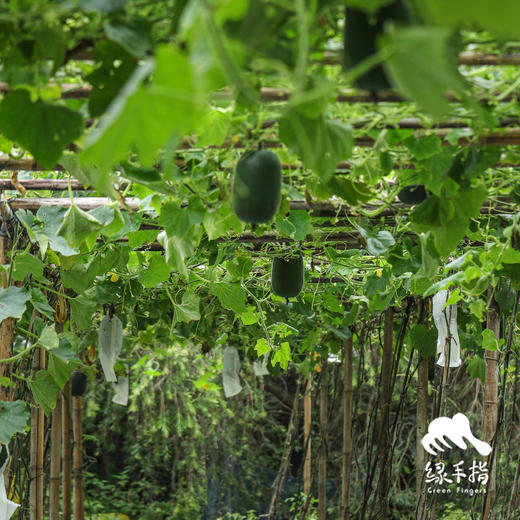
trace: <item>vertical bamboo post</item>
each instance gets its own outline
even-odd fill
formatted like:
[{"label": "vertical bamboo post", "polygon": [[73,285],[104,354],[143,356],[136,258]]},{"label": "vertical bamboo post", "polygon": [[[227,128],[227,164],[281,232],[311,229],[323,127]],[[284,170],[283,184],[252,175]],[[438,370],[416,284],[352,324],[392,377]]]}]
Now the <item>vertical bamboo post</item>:
[{"label": "vertical bamboo post", "polygon": [[[0,359],[8,358],[12,356],[12,347],[14,332],[14,318],[5,318],[0,325]],[[9,263],[9,259],[7,253],[9,247],[8,238],[4,236],[0,236],[0,264],[5,265]],[[10,376],[11,364],[4,363],[0,363],[0,378]],[[8,390],[0,386],[0,401],[8,401],[10,396]],[[7,288],[8,284],[7,275],[5,271],[2,271],[1,276],[1,280],[2,288]],[[9,479],[6,478],[7,483]]]},{"label": "vertical bamboo post", "polygon": [[[421,350],[418,367],[417,384],[417,404],[416,417],[417,421],[416,434],[416,493],[418,506],[421,501],[422,493],[422,483],[426,459],[426,453],[421,443],[422,439],[427,432],[427,417],[428,395],[428,361]],[[419,316],[418,323],[423,323],[425,314],[425,302],[422,298],[419,303]]]},{"label": "vertical bamboo post", "polygon": [[326,357],[322,360],[321,371],[320,398],[320,441],[318,485],[318,520],[326,520],[326,481],[327,459],[327,423],[328,401],[328,362]]},{"label": "vertical bamboo post", "polygon": [[344,409],[343,424],[343,446],[342,469],[342,520],[350,520],[349,502],[350,482],[351,446],[352,412],[352,399],[353,395],[352,382],[352,365],[353,341],[352,336],[345,341],[343,361],[344,362],[343,405]]},{"label": "vertical bamboo post", "polygon": [[62,412],[61,395],[58,396],[57,402],[52,414],[50,462],[50,482],[49,505],[49,520],[59,520],[60,504],[60,481],[61,459],[61,427]]},{"label": "vertical bamboo post", "polygon": [[82,445],[82,397],[73,397],[73,431],[74,435],[73,458],[73,479],[74,509],[74,520],[84,520],[84,495],[82,475],[83,460]]},{"label": "vertical bamboo post", "polygon": [[[486,367],[485,372],[484,407],[484,441],[490,443],[494,437],[497,425],[498,415],[498,349],[494,350],[485,350],[484,355]],[[491,514],[496,492],[496,466],[494,462],[496,459],[496,453],[489,457],[485,460],[491,461],[491,467],[488,468],[489,472],[489,479],[485,499],[483,520],[494,517]],[[488,295],[487,328],[493,332],[497,341],[500,335],[500,320],[498,304],[494,298],[494,291],[492,286],[488,286]]]},{"label": "vertical bamboo post", "polygon": [[383,348],[381,371],[381,423],[380,446],[380,463],[379,492],[380,502],[382,513],[382,518],[389,518],[388,505],[389,482],[388,481],[388,469],[387,465],[390,439],[389,424],[389,417],[391,397],[390,392],[393,350],[393,308],[391,307],[385,311],[385,318]]},{"label": "vertical bamboo post", "polygon": [[68,381],[63,389],[61,402],[62,406],[62,495],[63,499],[62,512],[62,520],[71,520],[71,497],[72,463],[71,423],[71,390],[70,381]]},{"label": "vertical bamboo post", "polygon": [[309,495],[311,491],[311,438],[312,406],[312,376],[310,373],[306,385],[304,400],[304,447],[305,451],[304,468],[304,494]]},{"label": "vertical bamboo post", "polygon": [[[39,406],[38,411],[38,443],[37,468],[37,501],[38,499],[37,508],[37,520],[43,520],[45,491],[44,490],[44,481],[45,477],[44,470],[44,453],[45,441],[44,437],[45,431],[45,417],[43,409]],[[40,353],[40,369],[45,369],[46,365],[46,353],[44,349],[39,349]]]},{"label": "vertical bamboo post", "polygon": [[[30,451],[30,520],[43,520],[43,475],[44,437],[44,419],[43,410],[34,403],[31,409],[31,426]],[[45,350],[38,348],[34,352],[32,368],[33,373],[45,367]]]}]

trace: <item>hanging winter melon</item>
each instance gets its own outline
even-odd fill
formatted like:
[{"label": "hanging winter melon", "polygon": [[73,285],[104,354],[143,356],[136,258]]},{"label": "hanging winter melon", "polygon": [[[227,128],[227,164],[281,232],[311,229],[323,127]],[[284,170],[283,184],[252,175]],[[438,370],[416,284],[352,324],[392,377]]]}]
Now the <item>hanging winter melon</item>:
[{"label": "hanging winter melon", "polygon": [[281,165],[277,155],[267,150],[258,150],[244,155],[237,164],[234,175],[233,186],[233,209],[239,219],[245,222],[254,224],[267,222],[271,220],[278,210],[281,198]]},{"label": "hanging winter melon", "polygon": [[[403,0],[397,0],[392,3],[383,7],[372,15],[357,9],[346,7],[345,12],[344,37],[343,68],[349,70],[377,52],[377,38],[382,31],[385,23],[391,20],[406,23],[410,23],[410,14]],[[381,65],[372,68],[355,81],[355,87],[375,92],[390,89],[391,85]]]},{"label": "hanging winter melon", "polygon": [[71,393],[73,397],[79,397],[83,396],[86,390],[87,382],[87,377],[83,372],[78,370],[74,370],[71,375]]},{"label": "hanging winter melon", "polygon": [[272,289],[273,293],[281,297],[290,298],[296,297],[302,290],[304,282],[304,269],[303,258],[300,256],[287,258],[275,257],[272,262],[271,279]]},{"label": "hanging winter melon", "polygon": [[419,204],[424,201],[427,197],[427,193],[423,185],[410,185],[403,188],[399,191],[398,196],[399,200],[403,203],[412,205],[413,204]]}]

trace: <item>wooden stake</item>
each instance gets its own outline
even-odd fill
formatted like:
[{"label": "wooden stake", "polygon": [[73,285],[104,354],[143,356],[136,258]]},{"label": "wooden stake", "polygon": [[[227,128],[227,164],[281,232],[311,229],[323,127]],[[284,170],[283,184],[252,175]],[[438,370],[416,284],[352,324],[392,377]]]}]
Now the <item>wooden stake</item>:
[{"label": "wooden stake", "polygon": [[59,520],[60,504],[60,480],[61,460],[62,412],[61,395],[58,395],[56,406],[52,412],[51,443],[50,455],[51,459],[50,464],[50,483],[49,506],[49,520]]},{"label": "wooden stake", "polygon": [[62,520],[71,520],[71,494],[72,460],[71,425],[71,392],[70,381],[68,381],[65,386],[62,393],[62,494],[63,498],[62,515]]},{"label": "wooden stake", "polygon": [[390,439],[389,424],[390,402],[391,402],[390,389],[392,368],[393,346],[393,308],[391,307],[385,311],[385,322],[381,371],[381,423],[380,446],[379,452],[380,458],[379,493],[382,514],[382,518],[389,518],[389,505],[388,496],[389,490],[388,473],[388,469],[387,465]]},{"label": "wooden stake", "polygon": [[309,374],[305,391],[304,404],[304,448],[305,452],[304,467],[304,494],[309,495],[311,491],[311,439],[312,407],[312,375]]},{"label": "wooden stake", "polygon": [[[421,443],[422,438],[427,432],[428,385],[428,360],[421,351],[418,368],[417,383],[417,402],[416,417],[417,421],[416,432],[416,490],[418,509],[423,497],[422,490],[422,484],[426,459],[426,453]],[[419,324],[424,322],[426,303],[422,298],[419,303],[419,317],[418,322]]]},{"label": "wooden stake", "polygon": [[[37,517],[36,515],[37,520],[43,520],[45,491],[44,484],[45,475],[44,468],[44,455],[45,441],[44,437],[45,431],[45,417],[43,409],[39,406],[38,411],[38,443],[37,470]],[[40,352],[39,356],[40,365],[40,369],[45,369],[46,365],[46,351],[43,349],[38,349]]]},{"label": "wooden stake", "polygon": [[[484,357],[486,365],[484,396],[484,441],[490,444],[495,434],[498,418],[498,370],[499,352],[497,348],[496,350],[484,350]],[[496,466],[494,462],[497,459],[496,452],[493,457],[487,457],[486,460],[491,461],[491,467],[488,468],[489,476],[485,498],[483,520],[487,520],[494,517],[491,513],[495,498],[496,488]],[[492,286],[488,286],[488,293],[487,328],[493,331],[495,337],[498,342],[500,335],[500,323],[499,308],[494,296],[494,290]]]},{"label": "wooden stake", "polygon": [[350,520],[349,496],[350,488],[351,441],[352,419],[352,399],[353,395],[352,382],[352,364],[353,342],[352,336],[346,340],[344,348],[344,383],[343,405],[344,409],[343,424],[343,446],[342,469],[342,520]]},{"label": "wooden stake", "polygon": [[[2,321],[0,328],[0,359],[8,358],[12,356],[12,347],[14,332],[14,318],[7,318]],[[9,263],[9,259],[7,253],[9,246],[9,238],[0,235],[0,264],[5,265]],[[5,377],[10,377],[11,369],[11,364],[5,363],[0,363],[0,378]],[[10,400],[9,391],[0,385],[0,401],[6,401]],[[2,271],[1,276],[2,288],[7,288],[8,284],[7,275],[6,271]],[[9,480],[7,477],[6,482]]]},{"label": "wooden stake", "polygon": [[82,475],[83,460],[82,445],[82,397],[73,397],[73,430],[74,436],[73,459],[73,474],[74,512],[74,520],[84,520],[84,495]]},{"label": "wooden stake", "polygon": [[327,378],[328,364],[327,357],[322,360],[321,371],[320,398],[320,441],[319,464],[318,487],[318,520],[326,520],[326,483],[327,461],[327,437],[328,393],[328,382]]}]

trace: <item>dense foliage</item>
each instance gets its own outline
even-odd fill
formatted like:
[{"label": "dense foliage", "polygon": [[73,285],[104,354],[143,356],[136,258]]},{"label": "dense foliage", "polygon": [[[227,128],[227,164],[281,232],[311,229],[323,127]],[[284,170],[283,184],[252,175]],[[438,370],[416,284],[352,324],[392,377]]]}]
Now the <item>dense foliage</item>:
[{"label": "dense foliage", "polygon": [[[414,397],[408,369],[421,355],[433,362],[435,343],[429,318],[421,323],[414,303],[450,287],[449,304],[459,304],[459,324],[464,363],[449,383],[463,386],[468,406],[485,379],[486,351],[504,351],[504,339],[494,340],[485,323],[489,286],[499,304],[505,338],[516,292],[520,287],[520,227],[518,67],[457,65],[458,52],[510,53],[516,46],[520,9],[514,2],[415,0],[409,24],[382,24],[372,53],[357,65],[342,58],[345,7],[361,9],[369,19],[387,1],[169,0],[12,1],[0,3],[0,153],[0,166],[16,187],[23,179],[69,179],[68,191],[7,191],[2,230],[12,245],[2,268],[8,284],[0,290],[0,319],[16,319],[11,372],[0,373],[5,401],[0,410],[0,442],[5,443],[26,429],[29,406],[40,405],[48,416],[73,369],[81,368],[89,377],[86,403],[87,505],[93,513],[118,511],[143,518],[182,518],[265,509],[279,460],[297,379],[316,373],[329,354],[340,354],[345,339],[354,335],[357,435],[367,435],[376,404],[381,312],[393,305],[404,324],[394,324],[404,352],[395,365],[395,419],[400,431],[413,424]],[[261,148],[272,150],[282,163],[281,203],[272,222],[245,224],[232,211],[232,171],[244,153]],[[100,361],[99,329],[106,316],[121,321],[122,348],[115,363],[116,378],[130,378],[130,407],[115,410]],[[301,293],[290,301],[271,292],[272,259],[303,257],[305,284]],[[237,346],[249,388],[228,402],[221,396],[222,347]],[[394,455],[405,474],[394,490],[396,509],[402,515],[414,508],[413,465],[408,443],[397,442]],[[397,94],[358,91],[368,70],[381,70]],[[339,479],[341,424],[329,432],[331,475]],[[363,503],[363,469],[371,466],[371,447],[356,462],[355,504]],[[516,337],[511,346],[515,369],[501,366],[501,375],[517,389],[519,345]],[[33,371],[28,354],[38,346],[48,352],[47,368]],[[251,363],[264,355],[268,359],[266,383],[251,378]],[[42,204],[35,212],[18,198],[61,197],[63,204]],[[407,205],[403,187],[423,185],[426,198]],[[515,472],[510,452],[502,459],[506,490]],[[295,483],[302,477],[301,452],[290,470]],[[516,400],[504,410],[514,425],[519,423]],[[17,468],[19,495],[24,495],[26,482]],[[238,482],[242,488],[231,496],[219,496]],[[330,418],[342,410],[332,398]],[[331,384],[331,395],[340,395],[341,383]],[[23,435],[16,436],[17,450],[23,451]],[[302,492],[296,483],[287,494]],[[89,198],[107,196],[106,204]]]}]

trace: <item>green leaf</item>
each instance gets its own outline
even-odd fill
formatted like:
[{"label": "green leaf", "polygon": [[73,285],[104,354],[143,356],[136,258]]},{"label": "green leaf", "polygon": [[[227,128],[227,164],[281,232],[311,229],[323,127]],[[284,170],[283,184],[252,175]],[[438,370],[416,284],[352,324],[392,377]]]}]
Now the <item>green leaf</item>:
[{"label": "green leaf", "polygon": [[312,234],[313,228],[310,214],[304,210],[290,210],[288,218],[283,218],[278,215],[275,218],[275,225],[278,231],[279,231],[283,234],[292,238],[296,241],[304,240],[308,235]]},{"label": "green leaf", "polygon": [[85,80],[89,82],[92,86],[89,98],[89,112],[92,117],[98,117],[102,115],[134,71],[137,64],[137,59],[131,55],[118,44],[112,41],[103,39],[97,42],[93,52],[94,61],[101,64],[89,74],[85,76]]},{"label": "green leaf", "polygon": [[486,350],[492,351],[497,350],[498,346],[498,342],[493,331],[489,329],[486,329],[482,331],[482,347]]},{"label": "green leaf", "polygon": [[446,289],[453,285],[455,285],[461,282],[465,279],[465,274],[462,272],[458,272],[437,282],[433,284],[424,292],[423,296],[430,296],[440,291],[441,290]]},{"label": "green leaf", "polygon": [[325,293],[322,297],[322,301],[325,308],[330,311],[336,313],[343,314],[344,309],[341,303],[338,299],[336,295],[329,293]]},{"label": "green leaf", "polygon": [[235,312],[235,314],[240,315],[247,310],[245,303],[246,297],[246,293],[239,283],[215,282],[217,283],[211,283],[209,287],[209,292],[218,298],[222,306]]},{"label": "green leaf", "polygon": [[240,315],[243,325],[251,325],[255,324],[259,321],[259,317],[257,313],[255,311],[255,307],[248,307],[247,310]]},{"label": "green leaf", "polygon": [[48,417],[56,405],[57,396],[60,389],[56,383],[48,370],[41,370],[36,373],[34,380],[29,381],[28,385],[33,395],[35,401],[43,410]]},{"label": "green leaf", "polygon": [[271,351],[271,349],[266,339],[265,338],[261,338],[259,339],[258,339],[254,348],[257,353],[257,355],[259,358],[265,354]]},{"label": "green leaf", "polygon": [[127,22],[123,22],[119,23],[115,22],[104,24],[104,28],[107,38],[119,44],[130,54],[138,58],[145,58],[148,52],[153,47],[153,41],[150,34],[150,24],[145,20],[135,18]]},{"label": "green leaf", "polygon": [[154,254],[150,259],[147,268],[139,272],[138,279],[142,285],[148,289],[168,280],[170,273],[170,268],[166,263],[163,256],[159,254]]},{"label": "green leaf", "polygon": [[73,290],[78,294],[82,293],[90,286],[90,282],[89,278],[87,274],[87,268],[85,264],[75,263],[70,270],[60,269],[61,279],[64,287],[69,288]]},{"label": "green leaf", "polygon": [[71,321],[74,327],[78,330],[84,330],[89,328],[92,324],[91,319],[93,313],[97,306],[96,293],[96,289],[92,287],[77,297],[69,300],[71,312]]},{"label": "green leaf", "polygon": [[25,311],[26,303],[30,298],[30,294],[25,289],[15,286],[11,286],[6,289],[4,288],[0,288],[0,322],[7,318],[20,318]]},{"label": "green leaf", "polygon": [[483,384],[485,381],[485,377],[486,365],[485,360],[475,355],[473,358],[467,360],[467,370],[470,377],[475,378],[479,378]]},{"label": "green leaf", "polygon": [[29,273],[34,278],[41,281],[43,277],[43,262],[38,258],[28,253],[21,255],[16,255],[14,262],[14,267],[12,275],[14,281],[22,281]]},{"label": "green leaf", "polygon": [[370,14],[377,12],[380,8],[393,2],[393,0],[344,0],[344,4],[352,8],[364,11]]},{"label": "green leaf", "polygon": [[422,8],[423,14],[427,20],[439,25],[450,25],[457,28],[464,27],[471,29],[475,27],[489,31],[500,37],[517,39],[520,22],[520,4],[515,0],[502,0],[498,2],[491,2],[487,0],[473,0],[470,5],[464,0],[422,0],[418,5]]},{"label": "green leaf", "polygon": [[43,167],[51,168],[58,162],[65,146],[81,136],[84,128],[84,122],[81,115],[63,106],[49,104],[39,100],[33,103],[27,90],[20,89],[7,92],[0,106],[0,131],[8,138],[16,142],[23,148],[28,150]]},{"label": "green leaf", "polygon": [[333,176],[324,187],[333,194],[338,196],[345,200],[350,205],[354,206],[368,202],[374,198],[374,195],[368,186],[362,182],[353,180],[342,176]]},{"label": "green leaf", "polygon": [[68,210],[59,229],[58,228],[57,234],[65,239],[70,246],[77,247],[90,235],[94,233],[98,233],[101,228],[101,225],[93,216],[77,207],[75,204],[72,204]]},{"label": "green leaf", "polygon": [[9,402],[0,401],[0,444],[8,444],[13,436],[18,432],[24,432],[29,418],[29,412],[27,411],[25,402],[20,400]]},{"label": "green leaf", "polygon": [[409,328],[408,336],[411,347],[419,350],[425,358],[434,356],[436,352],[436,335],[423,324],[416,324]]},{"label": "green leaf", "polygon": [[323,182],[327,182],[333,175],[338,163],[350,157],[353,149],[353,136],[350,128],[341,122],[332,120],[326,120],[323,116],[315,119],[307,118],[294,110],[286,113],[279,123],[279,138],[288,148],[299,156],[306,167],[311,169],[320,177]]},{"label": "green leaf", "polygon": [[141,85],[142,81],[149,76],[151,69],[149,61],[137,68],[133,75],[112,103],[96,129],[89,136],[81,159],[90,165],[96,165],[104,171],[109,170],[112,165],[126,158],[129,152],[135,147],[143,164],[152,166],[157,150],[174,138],[190,134],[195,130],[206,105],[202,101],[196,87],[194,73],[186,54],[170,44],[156,47],[155,62],[155,70],[153,82]]},{"label": "green leaf", "polygon": [[200,320],[200,311],[199,313],[200,300],[199,296],[193,293],[186,292],[183,295],[181,304],[175,304],[174,309],[174,323],[196,321]]},{"label": "green leaf", "polygon": [[42,347],[47,350],[52,350],[58,348],[59,344],[59,339],[54,327],[54,325],[46,325],[42,331],[38,340],[38,344]]},{"label": "green leaf", "polygon": [[33,287],[30,290],[30,294],[31,302],[34,308],[39,312],[50,319],[54,321],[54,310],[49,304],[47,299],[40,289]]},{"label": "green leaf", "polygon": [[487,189],[482,185],[466,190],[461,190],[450,197],[439,197],[432,195],[413,210],[410,217],[414,230],[419,232],[432,231],[435,245],[441,255],[447,255],[455,249],[467,231],[471,219],[479,215],[481,206],[487,196]]},{"label": "green leaf", "polygon": [[278,363],[282,369],[287,370],[288,364],[291,360],[290,346],[288,342],[282,342],[279,349],[274,351],[271,361],[272,366],[274,366]]},{"label": "green leaf", "polygon": [[168,236],[164,230],[160,232],[157,237],[158,242],[162,245],[165,251],[165,255],[166,263],[179,272],[183,276],[187,276],[188,272],[185,263],[186,258],[193,254],[198,236],[198,229],[193,227],[190,233],[183,237],[172,236]]},{"label": "green leaf", "polygon": [[465,86],[465,81],[458,71],[457,66],[457,50],[451,46],[452,30],[444,27],[413,26],[413,27],[399,28],[395,27],[381,39],[388,56],[386,63],[386,70],[396,88],[405,96],[416,102],[426,111],[437,117],[441,117],[449,112],[449,104],[446,95],[447,90],[457,93],[462,92]]},{"label": "green leaf", "polygon": [[69,379],[73,369],[73,365],[63,360],[61,356],[54,355],[54,350],[49,356],[48,370],[54,381],[60,389],[63,388]]},{"label": "green leaf", "polygon": [[123,10],[126,2],[126,0],[81,0],[80,3],[81,8],[86,11],[98,11],[102,13],[109,13],[121,10]]},{"label": "green leaf", "polygon": [[411,136],[405,139],[403,143],[410,151],[414,157],[420,160],[425,159],[434,155],[441,151],[441,147],[442,141],[436,134],[430,134],[426,136],[417,138],[415,136]]},{"label": "green leaf", "polygon": [[209,240],[214,240],[231,231],[235,231],[239,232],[243,229],[243,225],[231,209],[229,202],[226,202],[219,207],[216,211],[206,212],[204,216],[203,223],[205,229],[208,236]]}]

